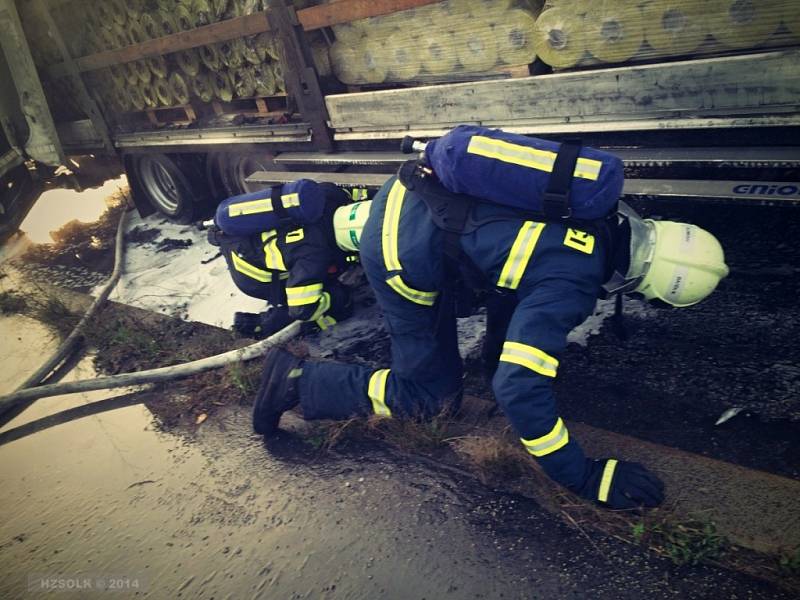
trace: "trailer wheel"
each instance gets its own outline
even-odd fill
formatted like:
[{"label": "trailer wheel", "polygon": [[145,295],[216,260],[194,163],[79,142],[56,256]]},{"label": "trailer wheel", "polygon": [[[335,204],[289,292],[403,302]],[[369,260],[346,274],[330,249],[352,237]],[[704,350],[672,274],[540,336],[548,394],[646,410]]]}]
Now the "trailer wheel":
[{"label": "trailer wheel", "polygon": [[162,154],[149,154],[135,157],[129,163],[133,171],[132,175],[137,179],[138,187],[153,207],[172,221],[179,223],[189,223],[197,218],[201,218],[208,205],[207,195],[204,189],[202,175],[194,159]]},{"label": "trailer wheel", "polygon": [[267,184],[253,184],[245,182],[248,176],[257,171],[267,171],[284,170],[286,169],[274,163],[274,155],[266,152],[259,153],[221,153],[209,154],[206,168],[207,178],[215,193],[215,200],[219,202],[226,197],[255,191],[265,188]]}]

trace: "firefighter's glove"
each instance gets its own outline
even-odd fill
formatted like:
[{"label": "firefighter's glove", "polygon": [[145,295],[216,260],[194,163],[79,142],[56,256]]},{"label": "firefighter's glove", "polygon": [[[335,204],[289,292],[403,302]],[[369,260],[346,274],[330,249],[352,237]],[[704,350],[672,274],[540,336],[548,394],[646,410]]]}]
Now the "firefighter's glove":
[{"label": "firefighter's glove", "polygon": [[614,509],[629,509],[641,507],[651,508],[660,505],[664,499],[664,484],[659,478],[639,463],[620,461],[611,458],[592,461],[589,466],[590,474],[580,493],[581,495]]},{"label": "firefighter's glove", "polygon": [[256,314],[254,313],[236,312],[234,316],[234,323],[233,327],[236,332],[243,336],[252,338],[258,340],[263,339],[273,334],[287,326],[292,320],[289,316],[286,307],[275,307],[268,311]]}]

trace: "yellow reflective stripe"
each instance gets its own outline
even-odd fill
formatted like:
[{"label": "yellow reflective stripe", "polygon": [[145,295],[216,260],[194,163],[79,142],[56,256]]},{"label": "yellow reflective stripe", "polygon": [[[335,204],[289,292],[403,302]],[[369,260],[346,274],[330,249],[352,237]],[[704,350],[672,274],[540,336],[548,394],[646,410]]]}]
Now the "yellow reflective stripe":
[{"label": "yellow reflective stripe", "polygon": [[287,269],[281,252],[277,245],[278,241],[278,237],[274,237],[267,242],[264,246],[265,260],[266,266],[271,269],[281,271],[287,271]]},{"label": "yellow reflective stripe", "polygon": [[235,253],[230,253],[235,270],[251,278],[264,283],[270,283],[272,280],[272,274],[267,271],[257,268],[246,261]]},{"label": "yellow reflective stripe", "polygon": [[398,242],[400,217],[405,193],[405,188],[398,179],[393,185],[389,193],[386,205],[385,210],[382,228],[382,249],[386,270],[390,272],[403,270],[399,258]]},{"label": "yellow reflective stripe", "polygon": [[[482,136],[472,136],[467,149],[468,153],[547,172],[552,172],[557,153],[549,151],[532,148]],[[603,162],[592,159],[578,158],[573,176],[597,181]]]},{"label": "yellow reflective stripe", "polygon": [[556,377],[558,365],[558,360],[537,348],[517,342],[505,341],[500,359],[500,361],[512,363],[525,367],[540,374],[551,377]]},{"label": "yellow reflective stripe", "polygon": [[273,229],[274,230],[271,230],[265,231],[261,233],[261,241],[265,243],[268,239],[277,235],[277,231]]},{"label": "yellow reflective stripe", "polygon": [[391,277],[385,282],[396,292],[408,300],[421,305],[428,306],[432,306],[435,302],[438,292],[436,291],[432,292],[416,290],[410,287],[403,281],[402,277],[398,274]]},{"label": "yellow reflective stripe", "polygon": [[391,417],[392,413],[386,404],[386,384],[390,371],[389,369],[382,369],[374,372],[370,378],[368,386],[368,395],[372,403],[373,409],[375,414],[380,416]]},{"label": "yellow reflective stripe", "polygon": [[336,325],[337,321],[332,317],[328,315],[323,315],[322,317],[318,318],[315,322],[322,331],[326,330],[330,327]]},{"label": "yellow reflective stripe", "polygon": [[583,231],[570,228],[568,228],[564,239],[563,244],[574,249],[587,254],[592,254],[594,248],[595,240],[594,236]]},{"label": "yellow reflective stripe", "polygon": [[528,440],[520,438],[527,451],[534,456],[539,457],[545,456],[554,452],[566,445],[569,441],[569,436],[568,431],[564,424],[562,419],[559,417],[553,429],[547,434],[538,438]]},{"label": "yellow reflective stripe", "polygon": [[615,459],[608,459],[604,468],[599,488],[598,499],[601,502],[607,502],[613,478],[618,461]]},{"label": "yellow reflective stripe", "polygon": [[497,286],[512,289],[517,289],[542,232],[545,224],[526,221],[522,225],[512,246],[498,279]]},{"label": "yellow reflective stripe", "polygon": [[300,205],[299,193],[293,193],[281,195],[281,200],[283,207],[287,208],[290,207],[299,207]]},{"label": "yellow reflective stripe", "polygon": [[287,243],[292,243],[300,241],[304,238],[304,230],[301,228],[296,230],[288,232],[285,239]]},{"label": "yellow reflective stripe", "polygon": [[232,204],[228,208],[229,217],[241,216],[266,212],[269,212],[273,210],[271,197],[266,199],[256,200]]},{"label": "yellow reflective stripe", "polygon": [[319,305],[312,315],[306,320],[311,321],[315,321],[324,315],[324,314],[330,307],[330,296],[328,292],[323,292],[323,293],[319,301]]},{"label": "yellow reflective stripe", "polygon": [[286,287],[287,306],[299,306],[316,303],[322,294],[323,283],[317,283],[304,286],[290,287]]},{"label": "yellow reflective stripe", "polygon": [[281,280],[285,280],[289,278],[289,275],[288,271],[286,272],[279,273],[278,278]]}]

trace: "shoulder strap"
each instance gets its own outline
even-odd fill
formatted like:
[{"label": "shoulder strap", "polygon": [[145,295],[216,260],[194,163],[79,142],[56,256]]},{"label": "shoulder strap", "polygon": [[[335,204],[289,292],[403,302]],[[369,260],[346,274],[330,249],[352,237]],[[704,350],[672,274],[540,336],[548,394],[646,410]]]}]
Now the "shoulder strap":
[{"label": "shoulder strap", "polygon": [[548,180],[548,184],[543,197],[543,211],[547,220],[560,220],[567,219],[571,216],[570,197],[571,186],[574,172],[581,148],[581,143],[577,141],[565,141],[561,145],[555,159],[552,171]]}]

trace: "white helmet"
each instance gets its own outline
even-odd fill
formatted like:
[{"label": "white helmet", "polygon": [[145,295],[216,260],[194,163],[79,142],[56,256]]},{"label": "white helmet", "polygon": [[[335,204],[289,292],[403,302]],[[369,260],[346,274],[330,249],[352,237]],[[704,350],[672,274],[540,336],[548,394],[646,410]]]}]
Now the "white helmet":
[{"label": "white helmet", "polygon": [[339,248],[347,252],[359,252],[361,234],[370,212],[372,201],[368,200],[344,205],[336,209],[333,218],[333,224],[335,239]]},{"label": "white helmet", "polygon": [[617,281],[605,285],[608,292],[639,292],[648,300],[657,299],[677,307],[686,307],[700,302],[714,291],[721,279],[728,275],[729,270],[724,260],[724,252],[718,240],[707,231],[694,225],[669,221],[642,220],[631,208],[620,202],[620,215],[628,220],[630,227],[630,259],[627,272],[622,278],[617,274]]}]

